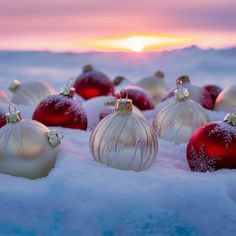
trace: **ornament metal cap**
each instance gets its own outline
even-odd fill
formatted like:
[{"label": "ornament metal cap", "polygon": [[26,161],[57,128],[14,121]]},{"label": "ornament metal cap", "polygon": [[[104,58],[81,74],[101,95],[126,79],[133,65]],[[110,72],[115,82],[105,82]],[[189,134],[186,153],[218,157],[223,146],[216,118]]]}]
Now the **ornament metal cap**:
[{"label": "ornament metal cap", "polygon": [[12,103],[10,103],[9,108],[9,113],[6,114],[6,119],[7,123],[15,123],[21,120],[22,118],[20,111],[18,111],[16,110],[16,106]]},{"label": "ornament metal cap", "polygon": [[232,125],[232,126],[236,126],[236,109],[233,109],[235,110],[231,113],[229,113],[225,116],[224,121],[225,122],[226,122]]},{"label": "ornament metal cap", "polygon": [[60,95],[61,94],[65,96],[69,96],[67,97],[73,98],[75,93],[75,89],[76,88],[72,87],[73,78],[70,78],[67,82],[67,83],[66,87],[62,88]]},{"label": "ornament metal cap", "polygon": [[124,77],[122,76],[116,76],[113,82],[114,85],[117,86],[124,80]]},{"label": "ornament metal cap", "polygon": [[56,147],[61,144],[61,140],[63,137],[63,136],[62,132],[61,132],[57,130],[52,130],[48,132],[47,131],[46,135],[48,138],[48,140],[50,144],[52,147]]},{"label": "ornament metal cap", "polygon": [[182,83],[180,83],[175,91],[174,90],[175,96],[177,101],[184,101],[188,99],[189,97],[189,93],[186,87],[185,89],[182,85]]},{"label": "ornament metal cap", "polygon": [[157,70],[154,75],[160,78],[164,78],[165,76],[164,72],[160,71],[162,70]]},{"label": "ornament metal cap", "polygon": [[88,65],[83,66],[82,70],[84,73],[89,72],[93,70],[93,67],[92,66],[88,64]]},{"label": "ornament metal cap", "polygon": [[19,80],[13,80],[13,81],[9,87],[9,90],[13,92],[14,92],[19,88],[21,84]]},{"label": "ornament metal cap", "polygon": [[179,77],[176,79],[176,84],[178,85],[179,84],[190,83],[190,79],[189,76],[185,75],[183,75]]},{"label": "ornament metal cap", "polygon": [[128,94],[126,90],[124,89],[123,88],[120,92],[120,99],[117,99],[115,103],[115,111],[119,113],[128,113],[132,112],[132,100],[130,99],[128,99]]}]

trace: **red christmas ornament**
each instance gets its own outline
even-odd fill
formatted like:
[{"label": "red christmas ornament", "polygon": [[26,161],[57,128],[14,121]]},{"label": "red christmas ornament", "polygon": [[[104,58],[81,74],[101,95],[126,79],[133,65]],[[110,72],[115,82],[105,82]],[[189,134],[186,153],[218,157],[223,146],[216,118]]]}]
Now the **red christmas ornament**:
[{"label": "red christmas ornament", "polygon": [[7,122],[6,121],[6,117],[5,113],[1,108],[0,110],[0,128],[4,126]]},{"label": "red christmas ornament", "polygon": [[207,85],[203,87],[205,89],[209,92],[212,98],[214,105],[216,100],[216,99],[218,95],[219,95],[222,90],[222,88],[216,85],[212,84],[208,85]]},{"label": "red christmas ornament", "polygon": [[223,168],[234,169],[236,168],[236,112],[226,115],[224,121],[218,122],[212,122],[205,126],[198,129],[193,135],[187,147],[187,160],[191,170],[196,171],[203,172],[221,169]]},{"label": "red christmas ornament", "polygon": [[4,103],[8,102],[8,98],[5,92],[0,90],[0,102],[4,102]]},{"label": "red christmas ornament", "polygon": [[121,92],[120,94],[116,94],[116,98],[126,98],[127,94],[128,94],[129,99],[131,99],[134,105],[139,108],[139,109],[143,111],[146,110],[154,109],[155,107],[154,103],[151,98],[146,92],[145,90],[137,86],[129,86],[122,90],[127,92],[124,94]]},{"label": "red christmas ornament", "polygon": [[114,85],[106,75],[99,71],[94,70],[92,66],[91,65],[87,65],[83,67],[83,71],[81,75],[79,75],[74,84],[75,90],[76,88],[76,93],[83,97],[83,98],[87,100],[88,99],[99,96],[113,95],[114,93]]},{"label": "red christmas ornament", "polygon": [[33,114],[33,119],[38,121],[48,126],[59,126],[63,127],[70,128],[85,130],[87,129],[87,118],[86,114],[79,101],[76,101],[73,99],[74,95],[74,88],[65,87],[60,94],[48,96],[47,98],[40,102]]}]

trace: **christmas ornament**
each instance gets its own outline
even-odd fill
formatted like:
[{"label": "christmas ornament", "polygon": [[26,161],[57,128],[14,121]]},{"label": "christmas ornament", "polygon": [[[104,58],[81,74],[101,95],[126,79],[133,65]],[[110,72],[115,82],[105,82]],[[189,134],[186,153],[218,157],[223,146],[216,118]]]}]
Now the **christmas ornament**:
[{"label": "christmas ornament", "polygon": [[83,67],[83,71],[81,75],[79,75],[74,84],[75,90],[76,88],[76,93],[83,97],[85,100],[95,97],[105,95],[112,95],[114,92],[114,86],[112,82],[106,75],[99,71],[94,70],[92,66],[91,65],[87,65]]},{"label": "christmas ornament", "polygon": [[[129,98],[131,99],[134,105],[138,108],[143,111],[146,110],[154,109],[155,107],[153,102],[151,98],[145,91],[145,90],[139,87],[135,86],[129,86],[125,88],[126,92],[129,94]],[[120,94],[116,94],[116,97],[119,98],[120,98]],[[121,98],[123,98],[122,96]]]},{"label": "christmas ornament", "polygon": [[1,108],[0,111],[0,128],[4,126],[6,123],[6,117],[5,113]]},{"label": "christmas ornament", "polygon": [[207,125],[198,129],[193,135],[187,147],[187,160],[191,170],[196,171],[203,172],[216,170],[224,168],[232,169],[236,169],[236,111],[226,115],[224,121],[210,123]]},{"label": "christmas ornament", "polygon": [[4,91],[0,91],[0,101],[1,103],[5,103],[8,102],[8,98],[5,92]]},{"label": "christmas ornament", "polygon": [[128,86],[133,84],[126,78],[122,76],[116,76],[113,82],[115,87],[115,91],[118,92],[123,88]]},{"label": "christmas ornament", "polygon": [[125,170],[132,170],[139,171],[147,169],[153,162],[157,155],[158,145],[154,130],[147,123],[132,112],[132,100],[125,98],[116,100],[115,108],[116,112],[108,116],[101,121],[92,133],[90,139],[90,150],[94,159],[97,161],[110,167]]},{"label": "christmas ornament", "polygon": [[214,110],[219,111],[224,111],[228,112],[235,108],[236,106],[236,85],[233,85],[229,87],[224,89],[218,96],[215,103]]},{"label": "christmas ornament", "polygon": [[26,119],[22,119],[19,111],[16,111],[15,107],[11,104],[9,108],[9,113],[6,115],[7,123],[5,126],[0,129],[0,172],[2,173],[34,179],[46,176],[53,167],[54,167],[58,151],[58,148],[56,148],[60,143],[62,136],[61,132],[55,131],[50,131],[47,127],[40,123],[36,121]]},{"label": "christmas ornament", "polygon": [[[100,96],[88,100],[83,103],[82,105],[87,115],[88,127],[88,129],[92,129],[95,128],[99,121],[105,117],[106,116],[111,114],[115,112],[115,98],[111,96]],[[146,120],[146,119],[143,114],[137,107],[133,106],[133,112],[140,117],[142,117],[142,119]]]},{"label": "christmas ornament", "polygon": [[221,93],[222,89],[222,88],[216,85],[212,84],[208,85],[205,85],[203,88],[207,90],[210,94],[212,98],[214,105],[216,100],[216,99],[219,94]]},{"label": "christmas ornament", "polygon": [[11,101],[16,104],[26,105],[30,105],[34,106],[38,105],[40,101],[49,95],[54,94],[55,92],[54,88],[49,85],[48,83],[35,81],[33,82],[26,82],[22,84],[17,80],[14,80],[12,84],[11,84],[9,88],[13,93]]},{"label": "christmas ornament", "polygon": [[183,143],[187,143],[192,135],[196,129],[209,122],[209,119],[205,111],[201,106],[201,105],[194,101],[189,98],[189,93],[187,89],[179,85],[177,90],[175,92],[176,100],[172,102],[162,109],[156,116],[153,123],[153,126],[156,131],[158,136],[163,139],[175,142],[176,144]]},{"label": "christmas ornament", "polygon": [[146,77],[142,79],[135,84],[136,85],[143,88],[144,90],[148,92],[155,104],[156,106],[161,99],[164,95],[166,95],[169,89],[164,79],[165,75],[163,72],[158,70],[153,76]]},{"label": "christmas ornament", "polygon": [[[188,89],[189,95],[191,99],[197,102],[207,109],[213,109],[213,101],[211,96],[209,92],[205,89],[195,85],[191,84],[190,78],[189,77],[184,75],[185,76],[180,76],[176,81],[177,87],[180,83],[181,84],[186,88]],[[174,96],[174,91],[173,91],[169,93],[160,101],[164,101],[169,98],[173,96]]]},{"label": "christmas ornament", "polygon": [[40,122],[48,126],[59,126],[67,128],[71,128],[85,130],[87,129],[87,118],[86,114],[84,110],[78,101],[76,101],[69,96],[62,93],[61,94],[53,95],[49,96],[42,101],[40,103],[36,108],[33,115],[32,119]]}]

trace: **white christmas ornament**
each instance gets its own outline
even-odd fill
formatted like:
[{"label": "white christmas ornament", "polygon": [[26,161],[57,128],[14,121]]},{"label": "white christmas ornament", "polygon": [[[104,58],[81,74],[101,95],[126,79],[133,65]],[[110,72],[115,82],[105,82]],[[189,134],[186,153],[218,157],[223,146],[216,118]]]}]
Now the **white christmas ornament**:
[{"label": "white christmas ornament", "polygon": [[56,93],[56,92],[53,87],[48,84],[49,83],[33,81],[31,82],[26,82],[21,84],[18,80],[14,80],[12,84],[11,84],[9,88],[13,93],[11,101],[12,102],[16,104],[25,105],[37,106],[42,100],[48,96]]},{"label": "white christmas ornament", "polygon": [[205,111],[200,104],[190,99],[188,90],[180,85],[180,86],[175,92],[176,100],[172,102],[162,109],[156,116],[153,123],[153,126],[157,133],[158,137],[167,140],[175,142],[176,144],[183,143],[187,143],[194,132],[200,127],[204,125],[210,121]]},{"label": "white christmas ornament", "polygon": [[62,133],[55,131],[50,131],[46,126],[39,122],[33,120],[23,119],[22,120],[20,112],[15,110],[12,104],[9,109],[10,113],[6,115],[7,120],[7,124],[0,129],[0,172],[6,174],[17,176],[25,177],[33,179],[46,176],[49,172],[54,166],[56,161],[57,154],[59,150],[57,147],[60,143],[60,139],[62,138]]},{"label": "white christmas ornament", "polygon": [[139,171],[147,169],[152,164],[156,157],[158,148],[158,142],[153,128],[149,126],[149,124],[132,112],[132,100],[128,99],[120,99],[116,101],[115,108],[116,112],[108,116],[101,121],[92,133],[90,139],[90,150],[95,160],[110,167],[118,169]]}]

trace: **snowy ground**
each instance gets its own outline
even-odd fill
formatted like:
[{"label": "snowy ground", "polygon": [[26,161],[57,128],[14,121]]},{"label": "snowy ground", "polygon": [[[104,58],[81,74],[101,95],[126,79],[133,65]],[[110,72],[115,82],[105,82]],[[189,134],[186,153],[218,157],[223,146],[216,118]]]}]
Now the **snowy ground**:
[{"label": "snowy ground", "polygon": [[[91,132],[67,129],[61,129],[65,136],[56,166],[46,178],[32,180],[0,174],[0,235],[94,235],[102,235],[106,236],[115,235],[163,235],[178,236],[197,235],[201,236],[222,235],[228,236],[236,234],[236,170],[223,170],[210,173],[191,173],[185,159],[186,144],[176,146],[170,142],[159,140],[159,149],[157,159],[151,168],[143,172],[128,172],[111,169],[93,161],[88,148],[88,140]],[[47,52],[0,52],[0,73],[1,89],[6,90],[13,78],[17,78],[22,81],[36,80],[47,81],[57,89],[61,88],[69,77],[74,77],[80,73],[80,68],[85,64],[90,63],[113,78],[117,75],[123,75],[133,81],[137,80],[146,75],[152,74],[157,69],[162,69],[166,74],[166,80],[170,87],[174,86],[175,79],[178,75],[189,74],[194,83],[199,85],[214,83],[225,87],[236,83],[236,48],[221,50],[203,50],[193,47],[186,49],[159,53],[131,54],[118,53],[54,54]],[[31,118],[34,107],[18,106],[25,118]],[[224,118],[224,113],[207,111],[212,120],[218,120]],[[151,121],[156,111],[150,111],[145,113]],[[162,104],[155,109],[160,110]]]}]

